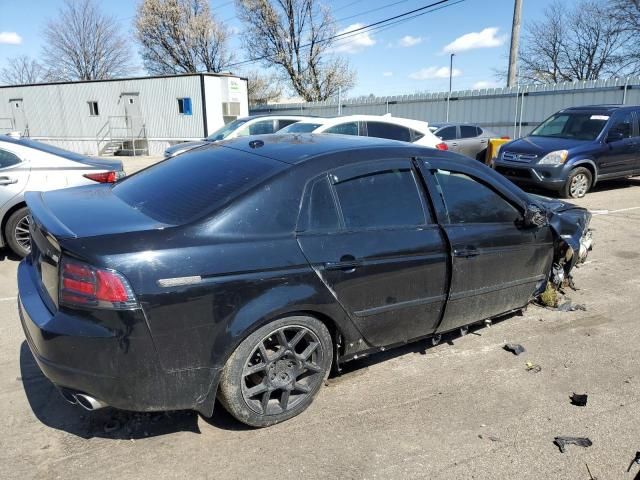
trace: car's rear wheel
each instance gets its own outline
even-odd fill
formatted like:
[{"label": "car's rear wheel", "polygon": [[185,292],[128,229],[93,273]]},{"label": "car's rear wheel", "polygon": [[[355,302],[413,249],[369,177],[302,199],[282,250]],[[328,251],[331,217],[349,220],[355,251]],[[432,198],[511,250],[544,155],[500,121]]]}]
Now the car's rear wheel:
[{"label": "car's rear wheel", "polygon": [[264,427],[278,423],[298,415],[308,407],[327,377],[331,367],[333,347],[331,336],[325,325],[314,317],[296,316],[281,319],[264,326],[249,336],[240,344],[227,361],[221,376],[219,391],[219,398],[224,407],[239,421],[255,427]]},{"label": "car's rear wheel", "polygon": [[27,207],[22,207],[11,214],[7,221],[5,228],[5,238],[10,249],[21,258],[26,256],[30,252],[31,242],[29,228],[29,211]]},{"label": "car's rear wheel", "polygon": [[589,190],[592,184],[592,173],[586,168],[582,167],[578,167],[571,171],[560,193],[565,198],[583,198]]}]

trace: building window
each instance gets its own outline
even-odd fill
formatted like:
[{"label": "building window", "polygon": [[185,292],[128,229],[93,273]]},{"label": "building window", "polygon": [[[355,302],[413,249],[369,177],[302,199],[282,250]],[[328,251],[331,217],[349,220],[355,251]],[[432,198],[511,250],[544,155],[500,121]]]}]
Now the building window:
[{"label": "building window", "polygon": [[88,101],[90,116],[99,116],[99,112],[98,103],[97,101],[90,101],[89,103]]},{"label": "building window", "polygon": [[192,107],[191,98],[185,97],[187,98],[179,98],[177,99],[178,103],[178,108],[179,114],[188,115],[192,115]]}]

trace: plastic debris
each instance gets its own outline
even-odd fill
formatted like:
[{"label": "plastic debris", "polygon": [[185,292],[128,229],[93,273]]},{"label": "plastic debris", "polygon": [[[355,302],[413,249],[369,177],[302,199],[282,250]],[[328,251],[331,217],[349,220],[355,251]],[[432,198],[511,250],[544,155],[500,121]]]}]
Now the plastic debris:
[{"label": "plastic debris", "polygon": [[479,439],[487,439],[491,441],[492,442],[500,442],[500,439],[497,437],[492,435],[488,435],[480,434],[478,436]]},{"label": "plastic debris", "polygon": [[543,368],[539,365],[531,363],[533,362],[528,361],[525,363],[526,369],[527,371],[535,373],[539,373],[542,369]]},{"label": "plastic debris", "polygon": [[571,404],[573,405],[582,407],[586,406],[587,402],[588,395],[586,394],[576,394],[575,392],[570,396]]},{"label": "plastic debris", "polygon": [[508,344],[504,345],[503,349],[512,353],[517,356],[526,351],[524,347],[522,345],[518,344],[506,343]]},{"label": "plastic debris", "polygon": [[570,301],[566,301],[566,302],[562,304],[557,307],[557,311],[568,312],[576,311],[580,310],[581,311],[585,311],[587,310],[585,305],[583,304],[574,304]]},{"label": "plastic debris", "polygon": [[585,437],[555,437],[554,442],[559,448],[561,453],[566,453],[566,445],[573,444],[584,448],[592,446],[592,442],[589,438]]},{"label": "plastic debris", "polygon": [[634,464],[639,465],[640,465],[640,451],[637,451],[635,455],[635,457],[631,462],[627,470],[627,472],[630,472]]}]

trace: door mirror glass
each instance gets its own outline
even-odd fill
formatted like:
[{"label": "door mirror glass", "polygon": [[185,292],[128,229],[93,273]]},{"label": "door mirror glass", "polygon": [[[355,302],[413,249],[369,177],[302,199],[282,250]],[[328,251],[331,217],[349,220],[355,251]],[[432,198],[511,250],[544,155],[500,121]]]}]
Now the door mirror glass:
[{"label": "door mirror glass", "polygon": [[545,211],[538,206],[533,204],[531,204],[526,207],[523,217],[522,222],[522,226],[525,228],[534,228],[546,226],[548,222],[547,217]]}]

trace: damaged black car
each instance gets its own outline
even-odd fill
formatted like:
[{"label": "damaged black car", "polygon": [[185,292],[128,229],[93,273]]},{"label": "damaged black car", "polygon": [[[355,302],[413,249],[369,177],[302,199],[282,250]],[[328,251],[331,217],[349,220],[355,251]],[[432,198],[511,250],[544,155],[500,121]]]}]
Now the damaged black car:
[{"label": "damaged black car", "polygon": [[167,160],[113,184],[26,195],[31,214],[32,251],[18,269],[20,316],[29,347],[40,368],[68,400],[91,410],[107,406],[136,411],[194,409],[210,417],[217,398],[237,420],[261,428],[291,418],[307,408],[331,371],[347,361],[411,341],[440,335],[523,308],[550,283],[564,283],[577,263],[584,261],[591,247],[590,213],[571,204],[529,195],[490,168],[456,154],[380,139],[331,135],[276,135],[227,141]]}]

